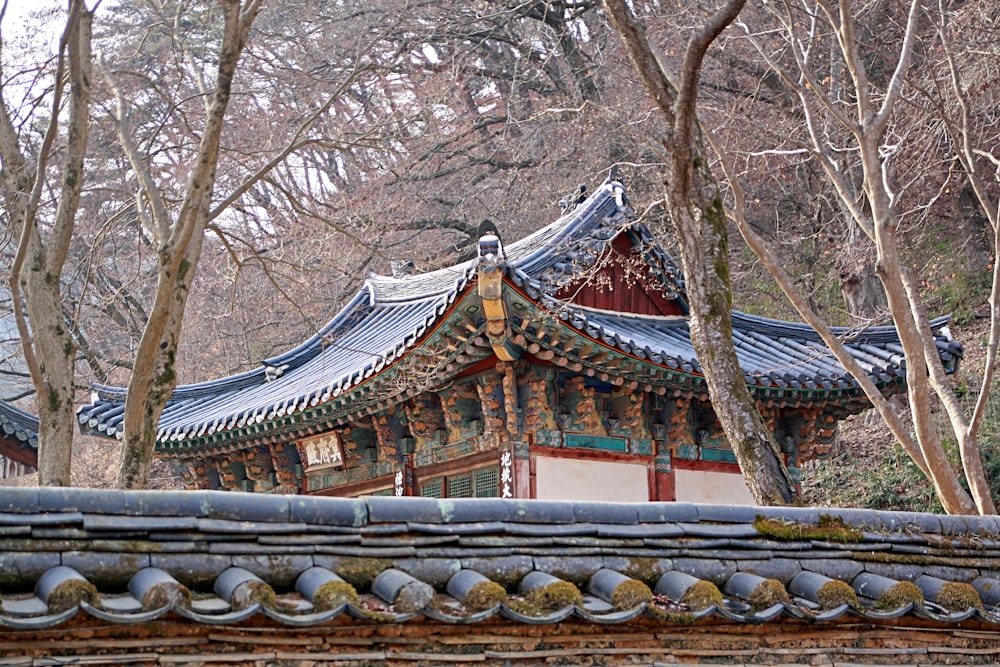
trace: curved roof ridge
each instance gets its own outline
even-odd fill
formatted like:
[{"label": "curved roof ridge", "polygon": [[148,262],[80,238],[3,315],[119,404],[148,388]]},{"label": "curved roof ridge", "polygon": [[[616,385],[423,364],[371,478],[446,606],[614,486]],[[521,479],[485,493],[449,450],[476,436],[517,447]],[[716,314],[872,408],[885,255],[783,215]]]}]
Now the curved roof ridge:
[{"label": "curved roof ridge", "polygon": [[559,300],[554,297],[549,297],[545,300],[550,300],[558,304],[558,311],[582,311],[584,314],[589,313],[600,315],[612,315],[624,319],[631,319],[656,322],[676,323],[686,323],[689,318],[687,315],[660,315],[623,312],[569,303]]},{"label": "curved roof ridge", "polygon": [[[563,242],[577,237],[581,233],[603,225],[606,218],[617,213],[629,218],[629,226],[631,223],[631,208],[624,202],[624,187],[619,181],[608,179],[603,182],[585,201],[550,224],[505,248],[509,266],[531,273],[538,261],[546,259],[553,249]],[[607,213],[603,215],[594,215],[602,212],[607,208]]]},{"label": "curved roof ridge", "polygon": [[[753,331],[763,331],[771,335],[786,335],[802,338],[821,340],[820,336],[809,324],[775,319],[732,310],[733,326],[740,324],[742,328]],[[852,327],[830,327],[834,334],[845,337],[845,342],[854,344],[898,342],[899,338],[897,328],[892,325],[880,325],[878,326]],[[951,319],[950,314],[930,320],[932,331],[936,334],[942,333],[950,338],[945,330]]]},{"label": "curved roof ridge", "polygon": [[475,258],[460,263],[425,273],[397,277],[371,273],[364,284],[369,291],[371,305],[390,304],[433,298],[462,289],[473,273],[477,262]]},{"label": "curved roof ridge", "polygon": [[358,293],[312,336],[292,349],[261,361],[262,365],[266,367],[279,367],[285,364],[293,365],[296,367],[316,356],[321,350],[325,341],[342,325],[349,323],[348,314],[370,299],[367,282]]}]

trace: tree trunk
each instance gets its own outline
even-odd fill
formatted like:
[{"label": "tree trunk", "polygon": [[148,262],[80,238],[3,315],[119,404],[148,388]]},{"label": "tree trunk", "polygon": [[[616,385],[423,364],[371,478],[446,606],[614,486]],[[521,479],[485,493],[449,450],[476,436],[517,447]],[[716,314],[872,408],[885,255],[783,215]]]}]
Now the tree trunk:
[{"label": "tree trunk", "polygon": [[[65,487],[71,484],[71,459],[74,428],[74,387],[76,347],[63,313],[62,274],[74,228],[84,177],[84,163],[88,142],[91,77],[91,28],[93,15],[80,0],[72,0],[65,30],[60,40],[51,117],[33,169],[22,152],[5,103],[0,105],[0,159],[4,164],[3,180],[8,214],[19,241],[10,276],[10,287],[15,315],[27,363],[36,392],[36,406],[39,415],[38,454],[39,484]],[[63,112],[61,100],[65,80],[70,88],[66,142],[55,218],[42,226],[37,217],[48,161]],[[27,308],[27,318],[22,306],[22,298]]]},{"label": "tree trunk", "polygon": [[754,400],[749,392],[733,346],[731,315],[732,294],[728,271],[728,249],[727,222],[720,193],[714,191],[707,205],[687,199],[678,191],[668,197],[668,204],[677,234],[691,310],[689,321],[692,342],[707,383],[713,407],[736,457],[745,481],[756,502],[763,505],[786,504],[794,500],[794,489],[776,442],[764,423]]},{"label": "tree trunk", "polygon": [[239,0],[223,0],[225,18],[216,83],[206,117],[199,148],[176,221],[170,222],[162,197],[152,178],[150,168],[131,147],[125,124],[125,111],[119,110],[119,134],[130,160],[144,184],[145,193],[151,202],[159,237],[157,290],[147,324],[140,341],[132,377],[129,383],[123,422],[123,445],[117,478],[117,488],[145,488],[148,484],[151,463],[155,448],[160,417],[177,383],[176,358],[185,308],[201,251],[205,229],[209,218],[221,137],[233,80],[252,23],[259,9],[259,0],[250,0],[244,9]]},{"label": "tree trunk", "polygon": [[620,35],[635,70],[672,129],[665,143],[668,154],[667,206],[677,234],[691,311],[689,323],[692,341],[707,384],[712,404],[739,464],[749,490],[758,504],[784,504],[794,500],[794,489],[778,447],[764,423],[748,389],[733,346],[731,317],[732,295],[729,271],[727,222],[720,191],[709,169],[697,124],[696,105],[701,65],[706,50],[715,38],[738,14],[745,0],[730,0],[690,37],[679,82],[672,81],[652,51],[641,26],[623,0],[603,0],[610,23]]}]

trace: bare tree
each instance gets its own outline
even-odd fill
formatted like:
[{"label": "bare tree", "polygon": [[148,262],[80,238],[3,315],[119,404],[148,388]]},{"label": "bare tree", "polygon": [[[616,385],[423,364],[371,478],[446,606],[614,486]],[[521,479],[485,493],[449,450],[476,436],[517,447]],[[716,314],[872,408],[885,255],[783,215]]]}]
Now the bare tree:
[{"label": "bare tree", "polygon": [[691,337],[708,385],[712,402],[752,494],[759,504],[781,504],[793,501],[794,491],[779,450],[763,421],[747,388],[733,347],[731,315],[732,297],[729,270],[727,221],[721,192],[711,172],[698,127],[696,109],[702,63],[712,41],[736,18],[745,1],[728,0],[690,36],[678,77],[668,74],[648,43],[643,28],[623,0],[603,0],[611,24],[620,35],[637,74],[671,129],[664,140],[668,166],[665,199],[679,243],[691,309],[690,323]]},{"label": "bare tree", "polygon": [[129,104],[110,76],[105,76],[116,98],[119,141],[141,185],[140,215],[145,217],[145,226],[155,239],[157,263],[157,288],[138,349],[129,386],[124,416],[124,443],[117,481],[118,488],[140,488],[147,485],[160,416],[177,382],[176,357],[188,294],[200,258],[205,229],[210,218],[220,144],[234,79],[252,25],[261,7],[261,0],[222,0],[223,26],[217,58],[216,81],[206,92],[209,99],[197,150],[191,165],[182,202],[173,215],[154,174],[154,167],[135,143],[128,126]]},{"label": "bare tree", "polygon": [[[851,3],[819,2],[811,3],[784,2],[772,8],[787,45],[787,63],[767,44],[747,29],[766,65],[797,92],[805,121],[806,136],[786,138],[786,143],[808,151],[821,167],[839,195],[841,204],[875,247],[878,271],[907,360],[907,387],[914,437],[910,436],[891,406],[851,368],[903,447],[932,482],[945,510],[951,513],[993,513],[995,509],[983,471],[975,418],[972,424],[959,404],[942,366],[927,319],[917,281],[901,255],[899,237],[902,221],[899,175],[894,160],[907,144],[919,141],[918,133],[896,119],[918,39],[918,27],[925,16],[920,1],[911,2],[902,19],[904,27],[895,65],[885,87],[873,84],[858,36]],[[809,56],[819,40],[831,35],[837,42],[848,88],[832,92],[827,77]],[[947,458],[932,416],[932,391],[944,407],[958,443],[965,478],[971,490],[971,497],[962,487],[959,476]],[[825,328],[801,303],[772,255],[755,240],[751,243],[804,316],[823,333]],[[976,157],[960,120],[946,124],[951,130],[958,158],[969,174],[976,177]],[[832,127],[843,131],[851,140],[849,147],[829,140]],[[851,186],[851,170],[855,164],[861,171],[862,190],[858,194]],[[955,69],[951,68],[952,94],[961,98],[963,92]],[[839,344],[826,329],[824,335],[836,352]],[[989,391],[988,380],[980,395],[984,402]],[[989,212],[995,205],[983,198],[984,208]]]},{"label": "bare tree", "polygon": [[[74,370],[76,347],[63,311],[62,274],[71,242],[85,176],[84,165],[88,143],[91,78],[91,28],[93,13],[82,0],[70,0],[65,28],[60,39],[51,92],[49,118],[40,142],[33,146],[27,132],[19,133],[4,85],[7,75],[0,75],[0,159],[4,165],[0,172],[7,215],[19,242],[9,275],[13,306],[27,364],[35,387],[39,417],[39,482],[44,485],[69,485],[74,415]],[[42,199],[49,178],[58,178],[56,208],[50,219]],[[63,107],[67,84],[69,103]],[[4,1],[0,24],[8,6]]]}]

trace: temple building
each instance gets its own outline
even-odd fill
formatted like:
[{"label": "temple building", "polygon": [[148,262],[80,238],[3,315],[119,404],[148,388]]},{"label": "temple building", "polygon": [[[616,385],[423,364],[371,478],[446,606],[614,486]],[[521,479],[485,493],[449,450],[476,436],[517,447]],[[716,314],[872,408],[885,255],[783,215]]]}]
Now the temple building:
[{"label": "temple building", "polygon": [[[490,229],[481,234],[477,258],[422,275],[371,277],[357,295],[311,339],[245,373],[176,389],[161,418],[156,454],[175,464],[187,488],[355,496],[509,497],[567,500],[753,502],[713,409],[690,338],[684,278],[675,263],[634,216],[620,182],[611,177],[587,198],[572,201],[560,219],[524,239],[506,245]],[[794,478],[803,462],[829,454],[838,421],[871,406],[862,391],[809,326],[734,312],[733,339],[749,389],[781,447]],[[886,395],[905,391],[905,363],[894,327],[841,331],[852,354]],[[93,401],[77,411],[84,432],[120,438],[125,389],[96,385]],[[945,369],[954,373],[963,351],[941,318],[931,323]]]}]

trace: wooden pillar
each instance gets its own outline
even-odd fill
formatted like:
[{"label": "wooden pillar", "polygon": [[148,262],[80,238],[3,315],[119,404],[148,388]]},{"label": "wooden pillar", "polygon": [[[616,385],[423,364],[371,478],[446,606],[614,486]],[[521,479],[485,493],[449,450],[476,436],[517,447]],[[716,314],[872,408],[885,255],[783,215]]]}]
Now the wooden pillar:
[{"label": "wooden pillar", "polygon": [[520,441],[520,431],[517,383],[517,377],[513,365],[506,363],[497,363],[497,371],[504,373],[502,382],[504,398],[504,405],[506,416],[506,430],[510,442]]}]

